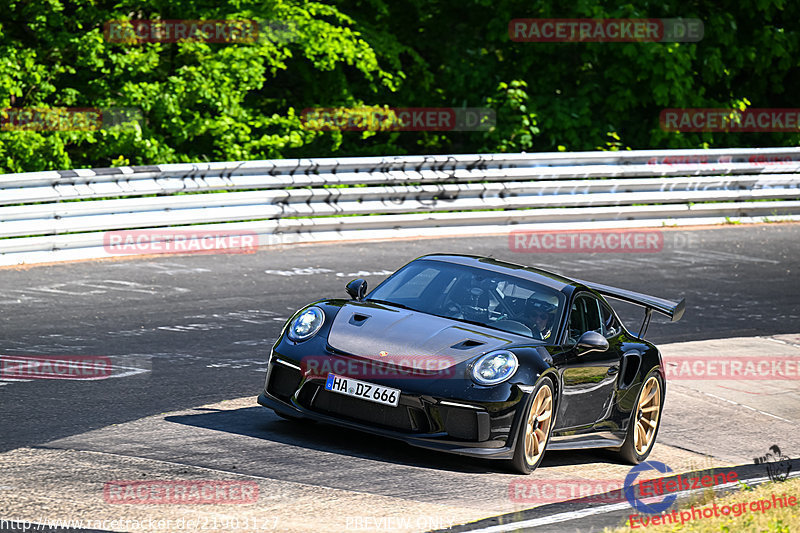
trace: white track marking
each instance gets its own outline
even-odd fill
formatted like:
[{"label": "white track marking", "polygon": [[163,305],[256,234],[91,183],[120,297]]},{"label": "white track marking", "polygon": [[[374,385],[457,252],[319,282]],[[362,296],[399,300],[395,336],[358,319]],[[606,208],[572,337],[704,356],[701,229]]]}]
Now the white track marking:
[{"label": "white track marking", "polygon": [[325,268],[313,267],[299,268],[301,267],[295,267],[290,270],[274,270],[270,269],[263,271],[267,274],[270,274],[288,277],[293,276],[300,276],[330,273],[334,272],[333,270]]},{"label": "white track marking", "polygon": [[[236,311],[220,314],[204,314],[194,315],[183,317],[188,321],[192,321],[187,324],[174,324],[145,328],[107,332],[109,336],[132,337],[139,336],[153,333],[157,331],[186,332],[206,331],[244,327],[241,323],[245,323],[262,325],[272,323],[272,316],[278,313],[267,310],[252,310]],[[206,320],[200,323],[196,320]]]},{"label": "white track marking", "polygon": [[181,293],[190,292],[190,289],[174,286],[160,286],[146,285],[124,280],[105,279],[107,280],[80,280],[16,289],[8,289],[0,293],[0,297],[7,298],[0,303],[22,303],[23,300],[27,300],[31,303],[44,301],[29,294],[33,293],[41,296],[47,295],[68,296],[82,296],[106,294],[112,291],[126,292],[153,295],[157,295],[166,292],[176,292]]},{"label": "white track marking", "polygon": [[234,345],[253,346],[261,346],[270,345],[274,344],[275,340],[273,339],[266,340],[264,339],[255,339],[257,340],[252,340],[234,341],[233,343]]},{"label": "white track marking", "polygon": [[387,276],[394,273],[393,271],[385,270],[378,271],[361,271],[348,273],[338,272],[336,274],[337,277],[351,277],[374,276]]},{"label": "white track marking", "polygon": [[[84,286],[110,290],[132,292],[156,295],[160,293],[159,289],[147,288],[142,288],[147,286],[138,283],[132,282],[113,280],[102,280],[98,282],[85,282],[81,284]],[[173,290],[180,292],[187,292],[190,290],[177,287],[173,287]]]},{"label": "white track marking", "polygon": [[[179,263],[165,262],[161,263],[146,262],[142,263],[136,263],[136,268],[141,268],[142,266],[156,270],[158,274],[172,275],[181,274],[190,274],[211,272],[211,270],[209,269],[197,267],[190,267]],[[131,266],[127,263],[120,263],[118,264],[113,264],[112,267],[121,267],[128,268]]]},{"label": "white track marking", "polygon": [[690,390],[694,392],[700,393],[705,395],[727,403],[753,411],[760,414],[793,424],[797,421],[791,421],[773,414],[766,412],[760,410],[720,396],[686,386],[682,384],[672,383],[671,386],[675,386],[679,388]]}]

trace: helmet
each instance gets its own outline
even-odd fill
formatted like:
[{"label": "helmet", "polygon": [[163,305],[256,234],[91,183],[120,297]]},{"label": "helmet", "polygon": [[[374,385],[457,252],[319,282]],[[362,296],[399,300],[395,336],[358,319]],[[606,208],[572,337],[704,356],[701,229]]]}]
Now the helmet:
[{"label": "helmet", "polygon": [[531,315],[537,315],[543,313],[549,316],[556,308],[556,306],[546,301],[534,298],[529,298],[526,303],[526,314]]}]

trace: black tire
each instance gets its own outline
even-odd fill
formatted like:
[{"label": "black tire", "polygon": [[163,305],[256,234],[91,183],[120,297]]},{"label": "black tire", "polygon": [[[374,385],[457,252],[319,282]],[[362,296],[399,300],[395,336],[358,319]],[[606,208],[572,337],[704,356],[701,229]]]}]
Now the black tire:
[{"label": "black tire", "polygon": [[[524,474],[530,474],[539,466],[544,456],[547,444],[551,436],[555,414],[555,388],[551,379],[545,377],[539,381],[531,396],[531,400],[524,412],[524,417],[519,426],[513,458],[510,465],[514,471]],[[539,420],[539,417],[545,412],[549,412],[548,418]],[[534,410],[538,412],[538,416],[531,418]],[[546,403],[540,403],[540,394],[542,397],[541,402],[549,402],[549,410]],[[540,435],[537,430],[544,434],[544,440]]]},{"label": "black tire", "polygon": [[[664,405],[665,395],[665,387],[664,380],[657,368],[653,368],[644,378],[632,411],[628,429],[625,440],[618,453],[625,462],[632,464],[638,464],[645,460],[651,452],[656,440]],[[648,396],[653,382],[657,384],[658,390],[651,400],[642,397],[647,390]],[[648,411],[656,414],[655,418],[646,417],[644,411],[657,407],[657,411]],[[645,437],[645,443],[642,443],[642,437]],[[639,432],[639,439],[637,442],[637,432]],[[657,405],[653,402],[657,399]],[[651,427],[654,421],[655,426]]]}]

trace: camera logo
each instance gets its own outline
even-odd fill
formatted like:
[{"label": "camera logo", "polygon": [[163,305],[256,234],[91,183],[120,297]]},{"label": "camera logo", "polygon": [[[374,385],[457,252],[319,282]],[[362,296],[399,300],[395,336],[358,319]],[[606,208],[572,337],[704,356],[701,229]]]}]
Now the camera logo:
[{"label": "camera logo", "polygon": [[769,479],[774,482],[782,482],[787,479],[791,470],[791,462],[788,456],[783,455],[777,445],[773,445],[767,454],[753,459],[755,464],[765,464]]}]

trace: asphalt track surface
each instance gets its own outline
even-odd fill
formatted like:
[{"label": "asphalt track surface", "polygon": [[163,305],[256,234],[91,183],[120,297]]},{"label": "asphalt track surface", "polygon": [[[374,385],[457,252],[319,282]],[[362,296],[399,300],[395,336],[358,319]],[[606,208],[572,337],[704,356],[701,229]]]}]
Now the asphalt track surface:
[{"label": "asphalt track surface", "polygon": [[[287,317],[302,305],[322,297],[344,297],[344,283],[359,276],[373,285],[413,258],[427,253],[446,252],[482,255],[546,268],[555,272],[674,299],[687,298],[684,320],[673,324],[655,316],[647,337],[657,343],[796,334],[800,328],[800,224],[766,224],[663,231],[664,249],[654,253],[540,254],[512,252],[506,236],[286,247],[261,250],[255,254],[166,256],[115,261],[100,261],[0,270],[0,307],[3,319],[1,355],[100,355],[112,358],[115,378],[93,381],[36,380],[28,381],[0,380],[0,453],[6,452],[7,466],[19,460],[31,467],[19,470],[19,476],[47,476],[19,458],[26,453],[51,455],[63,449],[114,455],[107,468],[132,468],[139,458],[250,475],[313,487],[473,509],[475,518],[522,507],[508,505],[508,485],[513,477],[494,464],[422,451],[391,441],[319,425],[303,426],[280,420],[270,411],[250,403],[263,386],[266,355]],[[756,452],[685,437],[711,413],[687,413],[686,420],[666,421],[659,437],[661,457],[686,470],[705,453],[723,464],[743,464]],[[551,452],[542,467],[555,473],[583,469],[586,477],[615,476],[628,470],[603,452]],[[629,328],[637,330],[635,309],[617,306]],[[776,443],[770,430],[761,442],[747,443],[760,451]],[[201,407],[245,396],[230,408]],[[800,454],[793,442],[781,446],[794,458]],[[796,415],[797,396],[794,392],[789,415]],[[493,491],[486,499],[475,497],[488,487]],[[335,497],[327,509],[337,511]],[[438,529],[432,519],[425,529]]]}]

